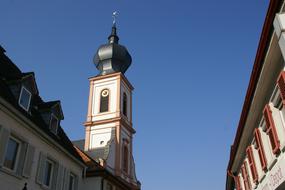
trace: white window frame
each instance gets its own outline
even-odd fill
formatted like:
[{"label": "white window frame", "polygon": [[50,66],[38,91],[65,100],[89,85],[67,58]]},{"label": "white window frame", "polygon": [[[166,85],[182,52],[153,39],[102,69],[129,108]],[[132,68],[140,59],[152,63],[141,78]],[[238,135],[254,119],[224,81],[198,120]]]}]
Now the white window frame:
[{"label": "white window frame", "polygon": [[[57,134],[59,124],[59,120],[52,112],[51,115],[49,127],[51,131],[55,134]],[[52,125],[51,127],[52,121],[53,117],[54,118],[57,120],[57,124],[56,129],[54,132],[52,129]]]},{"label": "white window frame", "polygon": [[[55,165],[53,161],[48,158],[47,158],[45,162],[44,173],[42,185],[46,188],[50,189],[52,185],[53,176],[54,168]],[[45,180],[46,176],[46,164],[49,163],[50,163],[52,167],[51,168],[49,183],[48,187],[47,185],[46,185],[44,180]]]},{"label": "white window frame", "polygon": [[11,169],[7,167],[3,164],[3,168],[4,168],[9,171],[12,172],[16,172],[17,166],[18,166],[20,151],[22,147],[21,144],[22,146],[22,142],[16,138],[12,136],[9,136],[8,142],[6,148],[4,159],[4,162],[5,164],[6,156],[8,149],[9,140],[12,139],[17,142],[19,146],[17,151],[15,160],[15,164],[13,169]]},{"label": "white window frame", "polygon": [[[23,86],[22,86],[19,99],[18,102],[18,103],[20,106],[20,108],[21,106],[24,110],[29,111],[31,99],[32,94],[31,93],[28,89]],[[28,107],[27,108],[23,106],[20,102],[20,101],[22,97],[23,90],[27,90],[25,91],[29,93],[27,94],[31,95],[29,96]]]}]

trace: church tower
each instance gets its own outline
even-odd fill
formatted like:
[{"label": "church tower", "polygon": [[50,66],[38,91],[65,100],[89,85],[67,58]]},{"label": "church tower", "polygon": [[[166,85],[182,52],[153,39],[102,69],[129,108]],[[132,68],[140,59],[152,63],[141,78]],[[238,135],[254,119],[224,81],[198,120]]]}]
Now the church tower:
[{"label": "church tower", "polygon": [[130,55],[125,47],[119,44],[119,39],[115,22],[114,21],[111,34],[108,38],[108,43],[100,46],[94,58],[94,63],[99,71],[98,75],[89,79],[90,83],[90,90],[88,108],[87,120],[85,123],[85,140],[84,151],[104,167],[115,175],[120,177],[126,181],[135,185],[137,184],[134,161],[132,151],[133,136],[135,132],[132,123],[132,95],[133,87],[124,74],[131,64],[132,60]]}]

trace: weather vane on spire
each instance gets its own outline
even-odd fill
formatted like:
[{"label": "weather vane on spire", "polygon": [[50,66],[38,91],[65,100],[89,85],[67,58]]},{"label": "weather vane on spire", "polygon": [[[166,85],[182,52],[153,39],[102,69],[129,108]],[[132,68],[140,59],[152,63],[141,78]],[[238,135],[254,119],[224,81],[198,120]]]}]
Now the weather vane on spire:
[{"label": "weather vane on spire", "polygon": [[116,19],[118,16],[118,11],[114,11],[112,14],[113,20],[113,26],[117,25],[116,24]]}]

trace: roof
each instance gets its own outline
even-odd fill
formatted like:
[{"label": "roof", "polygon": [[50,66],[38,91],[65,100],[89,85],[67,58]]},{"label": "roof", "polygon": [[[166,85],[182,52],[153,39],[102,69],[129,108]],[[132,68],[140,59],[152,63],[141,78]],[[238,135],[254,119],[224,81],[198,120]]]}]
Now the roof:
[{"label": "roof", "polygon": [[[89,156],[93,159],[97,161],[99,161],[100,160],[98,159],[107,160],[109,155],[111,146],[113,141],[114,141],[115,137],[115,129],[112,129],[111,135],[111,139],[107,143],[105,146],[92,149],[93,150],[84,151],[85,154]],[[72,143],[76,146],[81,150],[85,150],[84,149],[85,140],[83,139],[81,140],[73,141]]]},{"label": "roof", "polygon": [[84,149],[85,139],[81,139],[83,140],[72,141],[73,145],[77,147],[77,148],[84,152],[84,154],[88,155],[88,156],[96,161],[100,161],[98,160],[101,159],[106,160],[108,157],[110,150],[110,146],[109,144],[103,147],[90,150],[86,151],[83,151]]},{"label": "roof", "polygon": [[2,98],[16,109],[25,117],[33,123],[44,133],[54,140],[60,146],[82,163],[84,163],[81,157],[76,150],[68,137],[65,133],[61,126],[59,126],[57,135],[56,135],[50,131],[49,126],[47,126],[42,117],[38,108],[38,106],[44,105],[46,106],[52,105],[58,101],[53,102],[45,103],[42,99],[38,94],[33,94],[30,108],[32,109],[30,113],[27,112],[18,105],[18,101],[13,94],[13,93],[9,87],[9,82],[20,79],[29,75],[35,75],[31,72],[27,73],[23,73],[5,54],[5,51],[0,45],[0,96]]},{"label": "roof", "polygon": [[[281,9],[282,1],[276,0],[271,0],[269,4],[269,6],[263,27],[256,55],[252,71],[246,95],[241,114],[236,134],[233,145],[231,147],[230,155],[230,159],[228,165],[227,170],[230,171],[233,164],[234,159],[238,149],[241,137],[245,127],[245,123],[247,118],[251,103],[252,102],[258,81],[262,68],[264,59],[267,51],[270,38],[269,37],[273,32],[273,21],[275,17],[275,14],[279,11],[280,7]],[[226,186],[228,183],[228,179],[227,177],[227,181]]]},{"label": "roof", "polygon": [[[140,190],[140,183],[139,181],[137,186],[136,186],[130,183],[128,183],[122,179],[120,177],[116,176],[110,172],[104,167],[102,166],[92,158],[85,152],[75,145],[74,146],[79,155],[81,156],[85,163],[88,167],[86,171],[86,177],[94,177],[99,176],[109,180],[116,184],[118,186],[124,189]],[[81,143],[82,142],[80,139],[79,141],[75,141],[75,143],[77,142]]]}]

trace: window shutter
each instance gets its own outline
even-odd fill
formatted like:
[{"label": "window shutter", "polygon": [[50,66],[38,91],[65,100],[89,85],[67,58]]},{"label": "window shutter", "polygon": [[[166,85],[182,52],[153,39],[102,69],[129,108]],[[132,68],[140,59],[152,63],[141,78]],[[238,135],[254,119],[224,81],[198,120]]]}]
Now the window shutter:
[{"label": "window shutter", "polygon": [[6,149],[10,134],[9,130],[5,128],[2,126],[0,126],[0,168],[3,165],[5,157]]},{"label": "window shutter", "polygon": [[79,180],[78,176],[75,176],[74,186],[74,190],[78,190],[78,180]]},{"label": "window shutter", "polygon": [[41,151],[40,153],[38,165],[37,176],[37,183],[41,184],[43,183],[44,173],[46,161],[46,155],[44,155]]},{"label": "window shutter", "polygon": [[243,178],[244,186],[245,190],[247,190],[247,182],[245,181],[247,181],[245,172],[244,163],[241,167],[241,173]]},{"label": "window shutter", "polygon": [[279,76],[277,80],[277,84],[280,91],[281,98],[284,103],[285,99],[285,72],[283,71],[282,71]]},{"label": "window shutter", "polygon": [[33,162],[35,150],[35,147],[29,144],[27,150],[25,161],[25,162],[23,170],[23,176],[28,177],[32,176],[31,175],[31,173]]},{"label": "window shutter", "polygon": [[56,190],[63,190],[64,180],[64,168],[60,163],[58,169],[57,183]]},{"label": "window shutter", "polygon": [[68,190],[69,180],[70,171],[66,168],[65,169],[64,182],[64,190]]},{"label": "window shutter", "polygon": [[244,162],[242,168],[242,174],[244,181],[245,190],[250,190],[251,189],[251,185],[250,184],[248,172],[246,164],[246,162]]},{"label": "window shutter", "polygon": [[235,183],[236,187],[236,190],[241,190],[240,178],[239,174],[238,176],[234,176]]},{"label": "window shutter", "polygon": [[261,164],[262,169],[265,171],[267,168],[267,161],[265,155],[264,148],[262,143],[261,136],[260,132],[258,128],[256,128],[255,131],[255,138],[257,146],[258,153]]},{"label": "window shutter", "polygon": [[54,189],[52,190],[56,189],[57,184],[58,172],[59,166],[58,162],[54,162],[53,171],[52,176],[52,180],[51,189]]},{"label": "window shutter", "polygon": [[27,148],[28,144],[26,142],[22,142],[24,143],[21,143],[21,147],[19,152],[18,163],[16,170],[16,174],[19,176],[22,176],[23,170],[25,159]]},{"label": "window shutter", "polygon": [[252,146],[249,146],[246,151],[248,159],[251,172],[253,178],[253,182],[256,183],[257,183],[258,179],[257,169],[256,168],[255,161],[253,157]]},{"label": "window shutter", "polygon": [[270,141],[272,146],[273,153],[275,154],[279,153],[280,149],[280,142],[277,135],[276,129],[272,115],[272,112],[269,105],[267,104],[264,109],[263,113],[266,124],[266,132],[269,136]]}]

